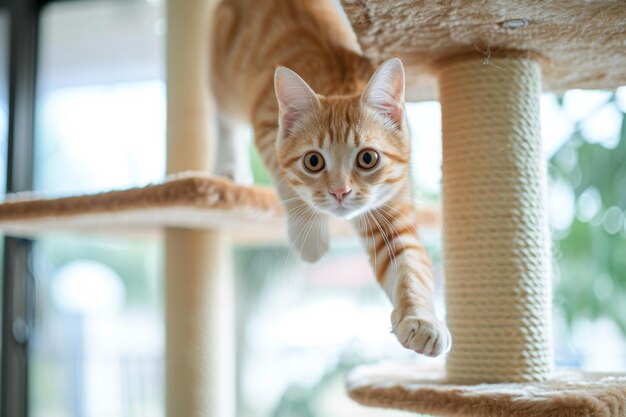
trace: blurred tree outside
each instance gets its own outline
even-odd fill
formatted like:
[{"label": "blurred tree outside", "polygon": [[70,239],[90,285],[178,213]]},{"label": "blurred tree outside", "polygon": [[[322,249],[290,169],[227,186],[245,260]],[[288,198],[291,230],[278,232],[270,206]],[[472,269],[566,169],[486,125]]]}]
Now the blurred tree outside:
[{"label": "blurred tree outside", "polygon": [[[564,185],[573,193],[575,208],[571,225],[563,230],[553,230],[554,257],[558,265],[554,290],[555,307],[562,311],[568,325],[581,318],[593,320],[605,316],[615,322],[626,336],[626,226],[625,222],[626,200],[626,115],[621,109],[622,123],[617,143],[595,143],[586,136],[581,123],[577,123],[571,136],[550,159],[550,181]],[[616,106],[616,98],[613,94],[604,106]]]}]

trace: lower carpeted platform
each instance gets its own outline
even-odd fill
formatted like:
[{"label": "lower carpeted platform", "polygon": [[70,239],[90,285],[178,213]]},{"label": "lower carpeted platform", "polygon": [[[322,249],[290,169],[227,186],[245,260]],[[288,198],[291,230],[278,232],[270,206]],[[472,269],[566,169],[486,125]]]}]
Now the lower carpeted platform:
[{"label": "lower carpeted platform", "polygon": [[545,382],[466,385],[445,384],[445,368],[419,363],[385,363],[357,368],[349,375],[347,386],[350,397],[362,405],[398,409],[439,416],[480,417],[626,417],[626,374],[588,373],[572,370],[557,370],[551,379]]}]

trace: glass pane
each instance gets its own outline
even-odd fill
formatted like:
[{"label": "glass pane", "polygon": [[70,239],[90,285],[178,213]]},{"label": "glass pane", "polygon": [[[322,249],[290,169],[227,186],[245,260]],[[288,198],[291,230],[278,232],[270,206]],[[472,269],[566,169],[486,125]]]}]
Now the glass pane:
[{"label": "glass pane", "polygon": [[[165,99],[163,49],[163,3],[156,1],[109,1],[53,2],[44,8],[41,18],[36,127],[34,189],[47,195],[93,192],[144,184],[162,179],[165,169]],[[161,282],[161,243],[155,236],[127,238],[119,237],[50,235],[36,241],[33,250],[37,283],[36,330],[30,346],[30,410],[33,417],[163,416],[163,332]]]},{"label": "glass pane", "polygon": [[161,3],[136,0],[126,2],[106,1],[54,2],[45,9],[41,19],[35,163],[35,190],[63,194],[78,192],[97,191],[143,184],[161,179],[165,170],[165,98],[163,51],[163,8]]},{"label": "glass pane", "polygon": [[37,240],[34,250],[38,288],[36,331],[30,350],[30,396],[32,415],[36,417],[59,416],[163,416],[163,336],[160,272],[161,247],[157,241],[52,236]]}]

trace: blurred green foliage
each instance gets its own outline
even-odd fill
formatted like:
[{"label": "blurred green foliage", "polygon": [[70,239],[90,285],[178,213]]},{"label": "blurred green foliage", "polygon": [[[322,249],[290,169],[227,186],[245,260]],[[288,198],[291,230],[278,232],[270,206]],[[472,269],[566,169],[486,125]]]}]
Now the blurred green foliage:
[{"label": "blurred green foliage", "polygon": [[271,177],[265,166],[257,149],[256,146],[250,146],[250,157],[254,179],[254,183],[258,185],[262,185],[271,186],[272,182]]},{"label": "blurred green foliage", "polygon": [[[604,316],[611,318],[626,335],[626,226],[623,218],[626,208],[626,117],[623,113],[619,142],[613,150],[597,143],[591,143],[583,134],[579,123],[570,138],[550,159],[550,175],[553,180],[561,181],[571,187],[576,203],[576,214],[568,230],[554,232],[554,252],[558,268],[554,291],[556,308],[560,308],[569,324],[580,318],[595,319]],[[616,98],[612,97],[606,105],[613,105]],[[585,209],[591,205],[591,214]]]}]

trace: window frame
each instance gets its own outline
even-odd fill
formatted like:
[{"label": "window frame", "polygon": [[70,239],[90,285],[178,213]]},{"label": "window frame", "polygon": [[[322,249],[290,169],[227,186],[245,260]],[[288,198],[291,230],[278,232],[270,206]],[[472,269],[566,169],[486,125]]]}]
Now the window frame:
[{"label": "window frame", "polygon": [[[31,190],[33,175],[33,156],[37,46],[39,15],[44,2],[39,0],[0,0],[0,7],[8,13],[9,30],[8,73],[8,116],[6,192],[11,193]],[[4,237],[2,281],[2,360],[0,380],[0,417],[26,417],[28,413],[28,343],[29,327],[33,319],[34,295],[33,279],[30,266],[30,255],[32,247],[32,240]]]},{"label": "window frame", "polygon": [[[0,9],[7,11],[9,18],[9,35],[8,120],[6,193],[29,191],[33,189],[37,66],[39,26],[41,14],[46,5],[53,3],[91,0],[0,0]],[[28,417],[28,339],[33,324],[35,301],[35,282],[31,265],[32,240],[5,236],[2,263],[1,321],[0,404],[0,417]]]}]

